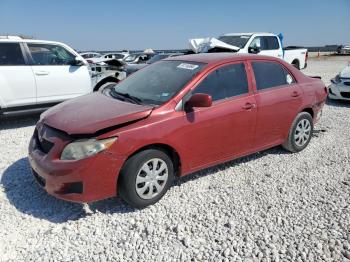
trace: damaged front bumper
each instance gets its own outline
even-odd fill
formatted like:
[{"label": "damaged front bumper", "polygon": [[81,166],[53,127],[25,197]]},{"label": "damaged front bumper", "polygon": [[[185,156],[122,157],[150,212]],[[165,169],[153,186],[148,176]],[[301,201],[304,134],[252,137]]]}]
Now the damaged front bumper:
[{"label": "damaged front bumper", "polygon": [[91,202],[111,197],[116,196],[117,192],[117,181],[118,175],[124,160],[116,157],[108,152],[102,152],[94,156],[84,159],[76,161],[68,160],[60,160],[60,155],[63,149],[69,142],[59,136],[45,135],[39,140],[38,132],[36,130],[30,142],[28,158],[32,169],[32,173],[35,179],[41,187],[45,189],[49,194],[61,199],[76,202]]}]

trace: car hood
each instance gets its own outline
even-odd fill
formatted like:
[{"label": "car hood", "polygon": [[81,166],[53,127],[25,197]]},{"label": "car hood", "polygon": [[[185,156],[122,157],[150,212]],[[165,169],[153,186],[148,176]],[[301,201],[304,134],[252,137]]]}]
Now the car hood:
[{"label": "car hood", "polygon": [[49,126],[63,131],[70,135],[83,134],[93,134],[101,130],[109,127],[116,126],[148,117],[152,111],[153,107],[151,106],[139,105],[121,101],[107,96],[101,93],[94,93],[67,101],[53,107],[42,114],[41,121]]}]

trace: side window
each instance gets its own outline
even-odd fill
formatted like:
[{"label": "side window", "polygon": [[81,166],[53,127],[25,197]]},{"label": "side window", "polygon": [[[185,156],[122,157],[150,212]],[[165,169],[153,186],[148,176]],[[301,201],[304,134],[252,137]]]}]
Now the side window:
[{"label": "side window", "polygon": [[279,43],[277,37],[273,36],[265,36],[264,38],[266,45],[265,51],[266,50],[275,50],[279,49]]},{"label": "side window", "polygon": [[62,47],[57,45],[45,44],[37,44],[29,43],[28,46],[30,52],[34,62],[34,65],[70,65],[75,60],[75,56]]},{"label": "side window", "polygon": [[123,57],[123,55],[119,54],[115,54],[114,57],[116,59],[122,59]]},{"label": "side window", "polygon": [[262,51],[263,49],[263,38],[261,37],[255,37],[252,41],[249,47],[257,48],[257,47],[261,49]]},{"label": "side window", "polygon": [[24,59],[19,43],[0,43],[0,66],[3,65],[24,65],[25,63]]},{"label": "side window", "polygon": [[196,88],[193,93],[203,93],[211,95],[213,100],[214,101],[231,97],[239,95],[249,93],[247,77],[244,64],[240,63],[241,64],[235,64],[224,66],[211,72]]},{"label": "side window", "polygon": [[262,90],[268,88],[280,86],[295,83],[295,81],[293,78],[283,66],[278,63],[274,62],[252,62],[252,65],[256,82],[257,88],[258,90]]}]

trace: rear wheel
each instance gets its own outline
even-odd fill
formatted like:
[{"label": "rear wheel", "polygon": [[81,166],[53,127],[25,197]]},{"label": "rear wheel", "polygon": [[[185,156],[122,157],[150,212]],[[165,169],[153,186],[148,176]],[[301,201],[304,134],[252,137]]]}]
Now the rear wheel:
[{"label": "rear wheel", "polygon": [[123,167],[118,180],[118,192],[122,199],[132,206],[138,208],[143,208],[159,201],[164,195],[171,185],[174,178],[174,170],[173,163],[169,156],[163,151],[155,149],[148,149],[136,154],[128,159]]},{"label": "rear wheel", "polygon": [[309,143],[310,142],[313,130],[313,121],[312,117],[309,113],[305,112],[300,112],[297,116],[293,122],[289,132],[287,140],[283,144],[282,146],[287,150],[291,152],[298,152],[306,148]]}]

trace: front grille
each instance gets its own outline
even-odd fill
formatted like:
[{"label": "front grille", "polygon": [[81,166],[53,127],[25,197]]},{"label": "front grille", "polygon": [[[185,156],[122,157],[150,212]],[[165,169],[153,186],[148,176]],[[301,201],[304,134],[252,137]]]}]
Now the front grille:
[{"label": "front grille", "polygon": [[36,172],[32,169],[32,172],[35,179],[39,184],[40,185],[43,187],[45,187],[46,183],[45,179],[42,177]]},{"label": "front grille", "polygon": [[340,92],[340,94],[341,96],[346,98],[350,98],[350,92]]},{"label": "front grille", "polygon": [[345,98],[350,98],[350,92],[340,92],[341,96]]}]

